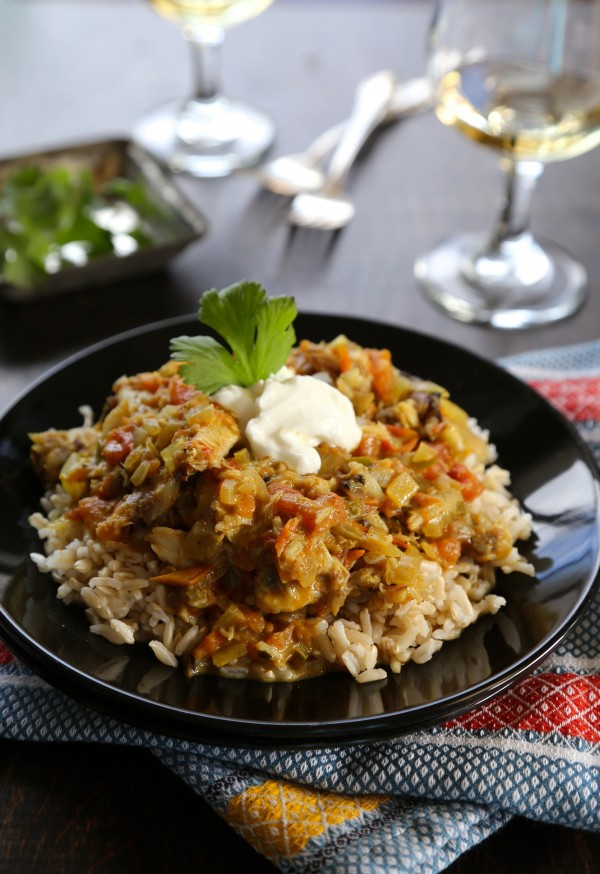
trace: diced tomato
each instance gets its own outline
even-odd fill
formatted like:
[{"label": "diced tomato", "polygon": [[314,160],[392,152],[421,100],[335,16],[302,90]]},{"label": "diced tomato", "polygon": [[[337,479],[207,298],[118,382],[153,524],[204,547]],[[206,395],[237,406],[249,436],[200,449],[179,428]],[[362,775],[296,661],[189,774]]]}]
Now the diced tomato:
[{"label": "diced tomato", "polygon": [[287,515],[296,515],[308,499],[294,488],[276,482],[269,483],[267,487],[270,494],[273,496],[277,510]]},{"label": "diced tomato", "polygon": [[132,433],[129,429],[121,428],[123,429],[116,429],[110,432],[107,437],[107,441],[102,450],[103,457],[113,466],[122,463],[134,446],[134,441]]},{"label": "diced tomato", "polygon": [[[274,499],[275,506],[278,512],[288,516],[299,516],[308,530],[312,531],[321,521],[328,528],[345,518],[346,514],[346,509],[343,499],[335,493],[329,493],[313,499],[309,498],[293,488],[275,483],[268,487]],[[324,509],[330,512],[323,513]]]},{"label": "diced tomato", "polygon": [[460,484],[461,491],[465,501],[472,501],[482,493],[484,489],[483,484],[471,470],[463,464],[459,462],[455,462],[448,471],[449,476]]},{"label": "diced tomato", "polygon": [[147,391],[153,393],[157,390],[161,382],[161,377],[156,372],[146,372],[138,375],[137,379],[141,390]]},{"label": "diced tomato", "polygon": [[383,457],[387,457],[395,455],[398,451],[398,447],[390,440],[382,440],[380,446],[380,452]]},{"label": "diced tomato", "polygon": [[435,481],[439,476],[447,471],[447,467],[443,463],[439,461],[434,461],[422,470],[422,476],[429,481]]},{"label": "diced tomato", "polygon": [[95,496],[90,496],[81,499],[76,506],[67,511],[67,516],[72,519],[76,519],[82,521],[87,527],[94,528],[99,523],[108,517],[112,511],[115,505],[116,501],[104,500]]},{"label": "diced tomato", "polygon": [[436,441],[429,444],[435,451],[437,455],[437,459],[423,469],[422,474],[427,480],[432,481],[438,478],[441,474],[450,472],[447,470],[453,463],[447,444],[440,441]]},{"label": "diced tomato", "polygon": [[193,386],[186,384],[180,376],[177,374],[171,378],[169,385],[169,402],[176,405],[184,403],[190,399],[196,393],[196,389]]}]

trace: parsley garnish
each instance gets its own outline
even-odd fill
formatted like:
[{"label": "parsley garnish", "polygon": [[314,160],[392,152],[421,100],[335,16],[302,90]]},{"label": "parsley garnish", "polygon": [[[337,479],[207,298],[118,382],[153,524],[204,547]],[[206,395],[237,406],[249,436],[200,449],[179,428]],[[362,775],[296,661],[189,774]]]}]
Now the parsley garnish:
[{"label": "parsley garnish", "polygon": [[264,289],[258,283],[241,282],[220,291],[213,289],[204,293],[200,300],[198,315],[199,321],[213,329],[227,342],[229,349],[210,336],[178,337],[171,341],[172,359],[183,362],[180,372],[184,380],[207,394],[212,394],[228,384],[235,384],[247,387],[277,371],[284,365],[296,338],[292,323],[297,314],[294,298],[284,296],[268,298]]}]

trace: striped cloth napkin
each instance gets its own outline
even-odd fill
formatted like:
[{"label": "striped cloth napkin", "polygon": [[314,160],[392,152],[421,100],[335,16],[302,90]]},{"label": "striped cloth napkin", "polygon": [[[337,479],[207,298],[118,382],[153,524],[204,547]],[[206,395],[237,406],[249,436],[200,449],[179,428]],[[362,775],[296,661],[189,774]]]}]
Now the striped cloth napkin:
[{"label": "striped cloth napkin", "polygon": [[[600,830],[600,598],[596,600],[569,637],[533,675],[481,707],[439,727],[380,744],[297,752],[242,751],[192,743],[140,731],[86,709],[37,678],[0,643],[0,737],[37,741],[89,741],[145,746],[184,780],[258,850],[285,872],[330,872],[334,874],[419,874],[442,871],[458,856],[509,821],[513,815],[590,830]],[[502,363],[538,389],[573,421],[600,461],[600,341],[515,357]]]}]

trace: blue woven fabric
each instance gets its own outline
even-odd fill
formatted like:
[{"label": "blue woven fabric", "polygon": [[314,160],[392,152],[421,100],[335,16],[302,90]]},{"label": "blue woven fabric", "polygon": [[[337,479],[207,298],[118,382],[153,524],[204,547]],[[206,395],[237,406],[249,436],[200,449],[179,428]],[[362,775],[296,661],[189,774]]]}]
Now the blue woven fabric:
[{"label": "blue woven fabric", "polygon": [[[0,665],[0,736],[29,741],[116,743],[148,748],[284,872],[329,872],[337,874],[423,874],[441,871],[458,856],[508,822],[515,813],[546,822],[600,830],[600,603],[595,602],[569,637],[530,678],[462,719],[386,743],[314,751],[266,752],[200,745],[135,729],[90,710],[47,685],[15,658]],[[579,389],[594,379],[600,387],[600,342],[516,357],[503,363],[530,381],[570,382]],[[580,431],[598,453],[598,420],[592,413],[573,416]]]}]

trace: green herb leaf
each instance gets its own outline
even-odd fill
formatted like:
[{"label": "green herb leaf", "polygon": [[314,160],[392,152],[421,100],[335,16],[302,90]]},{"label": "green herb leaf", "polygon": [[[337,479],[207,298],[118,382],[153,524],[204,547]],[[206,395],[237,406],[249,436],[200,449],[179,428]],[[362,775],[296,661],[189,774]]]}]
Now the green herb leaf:
[{"label": "green herb leaf", "polygon": [[150,196],[145,185],[139,180],[133,180],[122,177],[115,177],[105,184],[103,192],[106,196],[121,200],[130,205],[142,218],[154,217],[160,213],[157,205]]},{"label": "green herb leaf", "polygon": [[290,297],[267,298],[265,291],[258,283],[240,282],[221,291],[214,289],[204,293],[200,300],[198,320],[210,327],[225,340],[229,348],[208,336],[174,338],[171,342],[172,359],[183,362],[180,372],[184,380],[207,394],[212,394],[226,385],[235,384],[245,387],[266,378],[284,365],[296,338],[292,323],[297,314],[296,302]]},{"label": "green herb leaf", "polygon": [[[134,213],[135,225],[130,235],[137,247],[149,245],[154,237],[146,217],[160,215],[159,207],[154,207],[142,181],[115,178],[99,187],[95,185],[91,170],[87,167],[73,168],[58,164],[45,168],[33,164],[22,166],[10,173],[0,187],[0,278],[13,285],[26,288],[42,282],[49,274],[95,258],[119,252],[117,244],[122,234],[116,223],[110,222],[110,210],[126,202]],[[81,257],[74,262],[72,256],[73,246],[78,247]],[[109,218],[100,223],[99,213],[108,211]]]}]

